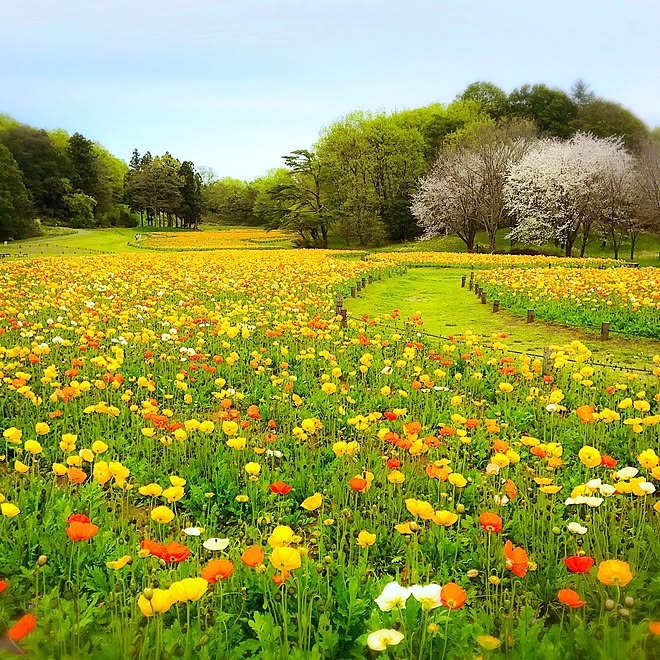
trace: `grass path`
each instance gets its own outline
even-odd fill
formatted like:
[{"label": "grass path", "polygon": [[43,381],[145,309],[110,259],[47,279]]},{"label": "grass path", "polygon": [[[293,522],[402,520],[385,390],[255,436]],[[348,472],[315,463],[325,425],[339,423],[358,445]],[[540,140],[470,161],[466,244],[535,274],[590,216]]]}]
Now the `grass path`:
[{"label": "grass path", "polygon": [[599,333],[538,321],[528,325],[525,319],[503,310],[498,313],[492,313],[492,304],[481,305],[474,293],[460,286],[461,276],[469,272],[463,269],[411,269],[405,274],[370,285],[355,299],[349,298],[345,299],[345,306],[353,317],[367,314],[373,317],[380,317],[398,307],[403,320],[420,311],[424,322],[423,331],[445,336],[463,334],[466,330],[488,337],[494,334],[508,334],[504,342],[512,349],[541,353],[544,347],[553,344],[565,344],[575,340],[583,341],[593,353],[595,361],[634,366],[647,366],[654,354],[660,354],[660,342],[638,338],[630,339],[615,337],[607,341],[600,341]]}]

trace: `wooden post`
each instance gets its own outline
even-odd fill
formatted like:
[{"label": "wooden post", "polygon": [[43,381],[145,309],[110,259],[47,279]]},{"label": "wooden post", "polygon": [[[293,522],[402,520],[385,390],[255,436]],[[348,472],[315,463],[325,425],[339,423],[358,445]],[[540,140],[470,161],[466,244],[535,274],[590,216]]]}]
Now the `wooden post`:
[{"label": "wooden post", "polygon": [[362,288],[360,279],[359,281],[358,279],[356,283],[356,288],[357,292],[360,292]]},{"label": "wooden post", "polygon": [[368,278],[368,283],[371,284],[373,283],[373,279],[372,275],[369,275]]},{"label": "wooden post", "polygon": [[379,271],[378,276],[378,281],[381,281],[381,274]]},{"label": "wooden post", "polygon": [[356,296],[356,287],[351,287],[350,292],[350,296],[353,298],[357,297]]},{"label": "wooden post", "polygon": [[367,278],[363,277],[361,279],[362,288],[365,288],[366,286],[366,279]]},{"label": "wooden post", "polygon": [[487,302],[487,297],[484,291],[483,293],[482,291],[481,296],[481,304],[486,304]]},{"label": "wooden post", "polygon": [[469,289],[470,291],[473,290],[473,279],[471,278],[469,282]]},{"label": "wooden post", "polygon": [[498,300],[494,300],[493,303],[493,310],[492,308],[493,313],[495,313],[499,312],[499,307],[500,301]]},{"label": "wooden post", "polygon": [[347,310],[343,308],[342,308],[339,313],[342,318],[341,323],[341,327],[346,327],[347,323]]},{"label": "wooden post", "polygon": [[532,309],[528,309],[527,312],[527,323],[531,323],[534,322],[534,310]]},{"label": "wooden post", "polygon": [[551,356],[552,352],[550,348],[544,348],[544,353],[542,369],[543,375],[549,375],[551,368],[552,364],[552,360]]},{"label": "wooden post", "polygon": [[609,322],[603,322],[601,326],[601,340],[609,340],[610,324]]},{"label": "wooden post", "polygon": [[466,275],[463,275],[461,279],[461,287],[464,288],[465,288],[466,283],[466,279],[467,279]]},{"label": "wooden post", "polygon": [[343,306],[343,297],[342,292],[337,292],[336,296],[336,300],[335,309],[336,315],[339,315],[341,310]]}]

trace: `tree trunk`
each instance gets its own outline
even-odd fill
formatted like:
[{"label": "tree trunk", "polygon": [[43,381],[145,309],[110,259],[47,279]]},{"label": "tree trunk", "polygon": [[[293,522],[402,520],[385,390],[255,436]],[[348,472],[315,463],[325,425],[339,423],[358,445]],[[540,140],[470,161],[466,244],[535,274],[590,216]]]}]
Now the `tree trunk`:
[{"label": "tree trunk", "polygon": [[496,231],[494,232],[489,231],[490,249],[490,253],[492,254],[495,252],[496,248]]},{"label": "tree trunk", "polygon": [[321,224],[320,229],[321,227],[322,239],[322,245],[323,249],[327,249],[328,247],[328,229],[326,225],[325,224]]}]

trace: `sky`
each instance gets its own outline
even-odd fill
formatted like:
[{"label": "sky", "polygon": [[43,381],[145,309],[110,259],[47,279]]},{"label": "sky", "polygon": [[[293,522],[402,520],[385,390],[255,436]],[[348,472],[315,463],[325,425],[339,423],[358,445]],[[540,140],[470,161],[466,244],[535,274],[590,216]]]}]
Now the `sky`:
[{"label": "sky", "polygon": [[543,83],[566,90],[578,79],[584,79],[598,96],[622,103],[652,127],[660,125],[660,3],[649,0],[556,0],[536,3],[532,0],[279,0],[270,2],[262,0],[116,0],[107,3],[90,0],[24,0],[4,4],[0,17],[0,111],[33,126],[80,132],[128,162],[134,148],[157,155],[169,150],[175,157],[212,168],[217,175],[249,180],[282,165],[281,155],[314,145],[321,129],[353,110],[390,111],[452,101],[469,83],[480,80],[493,82],[508,92],[525,83]]}]

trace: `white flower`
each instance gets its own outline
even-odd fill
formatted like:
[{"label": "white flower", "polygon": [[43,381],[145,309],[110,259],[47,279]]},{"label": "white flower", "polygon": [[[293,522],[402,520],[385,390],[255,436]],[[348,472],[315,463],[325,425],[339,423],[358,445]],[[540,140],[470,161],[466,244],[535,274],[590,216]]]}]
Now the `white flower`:
[{"label": "white flower", "polygon": [[367,639],[367,643],[370,649],[376,651],[384,651],[388,646],[397,645],[404,639],[404,635],[399,631],[392,629],[382,629],[370,634]]},{"label": "white flower", "polygon": [[203,528],[195,527],[184,528],[183,531],[184,533],[189,536],[200,536],[203,531]]},{"label": "white flower", "polygon": [[609,484],[602,484],[599,489],[601,495],[608,496],[610,496],[616,492],[616,491],[615,487]]},{"label": "white flower", "polygon": [[494,497],[494,499],[495,503],[500,506],[504,506],[509,502],[509,498],[505,495],[497,494]]},{"label": "white flower", "polygon": [[215,551],[221,551],[227,548],[230,543],[230,539],[226,538],[225,539],[217,538],[210,538],[203,542],[203,547],[208,550]]},{"label": "white flower", "polygon": [[387,584],[380,595],[375,601],[381,610],[382,611],[389,611],[403,609],[406,607],[406,601],[411,594],[410,589],[403,587],[396,581]]},{"label": "white flower", "polygon": [[393,370],[391,366],[386,366],[381,370],[381,374],[391,374]]},{"label": "white flower", "polygon": [[546,410],[549,412],[555,412],[558,410],[558,406],[556,404],[552,403],[551,403],[546,406]]},{"label": "white flower", "polygon": [[442,605],[440,597],[441,586],[432,582],[431,584],[425,586],[417,585],[413,585],[410,590],[413,597],[422,604],[422,608],[425,610],[429,610],[434,609]]},{"label": "white flower", "polygon": [[570,522],[567,527],[570,532],[574,534],[578,534],[582,535],[587,534],[588,528],[576,522]]},{"label": "white flower", "polygon": [[586,483],[587,487],[594,490],[599,489],[602,483],[601,479],[597,478],[591,480]]},{"label": "white flower", "polygon": [[600,506],[603,502],[603,498],[597,497],[585,497],[585,502],[588,506],[592,508],[596,508]]},{"label": "white flower", "polygon": [[638,473],[638,469],[634,467],[625,467],[617,472],[615,476],[619,479],[627,479],[635,477]]},{"label": "white flower", "polygon": [[498,465],[495,463],[489,463],[486,467],[486,473],[490,475],[494,475],[498,474],[500,469]]},{"label": "white flower", "polygon": [[656,489],[654,485],[652,483],[648,482],[643,482],[638,484],[639,489],[643,491],[644,493],[648,494],[652,494],[654,493]]},{"label": "white flower", "polygon": [[267,450],[266,452],[266,456],[269,457],[281,458],[283,455],[281,451],[277,450]]}]

